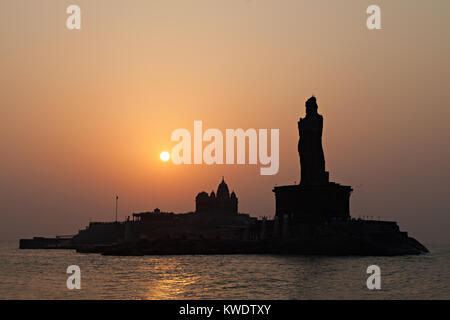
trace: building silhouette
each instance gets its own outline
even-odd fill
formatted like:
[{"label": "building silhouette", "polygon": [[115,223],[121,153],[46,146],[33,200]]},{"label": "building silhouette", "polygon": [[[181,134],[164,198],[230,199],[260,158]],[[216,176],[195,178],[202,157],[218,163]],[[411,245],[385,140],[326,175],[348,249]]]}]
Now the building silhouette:
[{"label": "building silhouette", "polygon": [[195,199],[195,212],[180,213],[166,212],[156,209],[150,212],[133,213],[125,222],[91,223],[71,239],[63,238],[50,239],[46,238],[20,239],[20,248],[75,248],[80,252],[100,252],[107,255],[180,254],[273,254],[382,255],[421,254],[429,250],[405,232],[400,231],[398,224],[392,221],[370,221],[359,219],[352,219],[350,215],[350,196],[353,190],[351,186],[340,185],[329,180],[329,174],[325,169],[325,158],[322,146],[323,117],[317,112],[318,107],[315,96],[306,101],[306,116],[298,122],[299,138],[298,150],[300,158],[301,179],[300,184],[280,186],[276,186],[273,190],[275,194],[275,216],[272,221],[265,218],[260,220],[247,214],[238,213],[238,198],[234,192],[230,193],[223,176],[216,193],[199,192]]},{"label": "building silhouette", "polygon": [[238,198],[233,190],[230,195],[228,186],[222,176],[222,180],[217,189],[217,194],[213,191],[209,194],[203,191],[197,194],[195,201],[196,201],[196,208],[195,212],[198,214],[203,214],[214,215],[227,216],[238,215]]}]

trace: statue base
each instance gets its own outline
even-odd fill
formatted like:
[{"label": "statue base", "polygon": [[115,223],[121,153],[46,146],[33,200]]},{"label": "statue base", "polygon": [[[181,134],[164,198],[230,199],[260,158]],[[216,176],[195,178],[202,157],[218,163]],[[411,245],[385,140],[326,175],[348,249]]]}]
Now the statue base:
[{"label": "statue base", "polygon": [[353,190],[350,186],[344,186],[330,181],[326,184],[318,186],[311,186],[295,185],[274,187],[273,191],[276,199],[276,215],[279,219],[283,219],[287,215],[291,223],[320,223],[329,220],[350,220],[350,212],[349,205],[350,195]]}]

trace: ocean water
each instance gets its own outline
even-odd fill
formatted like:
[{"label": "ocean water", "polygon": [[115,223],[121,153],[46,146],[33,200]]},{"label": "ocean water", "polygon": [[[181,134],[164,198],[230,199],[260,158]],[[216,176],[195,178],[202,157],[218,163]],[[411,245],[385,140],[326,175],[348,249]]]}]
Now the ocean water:
[{"label": "ocean water", "polygon": [[[18,250],[18,241],[13,242],[0,242],[0,299],[450,299],[450,246],[429,246],[430,254],[415,256],[387,257],[330,257],[308,256],[244,255],[207,255],[123,257],[102,256],[98,254],[79,254],[71,250]],[[69,276],[66,272],[68,265],[78,265],[81,270],[81,290],[67,290],[66,281]],[[367,290],[366,281],[369,276],[366,272],[367,267],[374,264],[381,268],[381,290]]]}]

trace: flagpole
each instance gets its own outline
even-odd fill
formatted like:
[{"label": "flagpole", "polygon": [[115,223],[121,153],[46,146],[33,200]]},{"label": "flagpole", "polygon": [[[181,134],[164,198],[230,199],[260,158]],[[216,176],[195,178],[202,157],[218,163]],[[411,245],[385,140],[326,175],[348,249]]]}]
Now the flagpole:
[{"label": "flagpole", "polygon": [[116,194],[116,201],[115,216],[116,219],[115,220],[117,223],[117,219],[118,205],[118,197]]}]

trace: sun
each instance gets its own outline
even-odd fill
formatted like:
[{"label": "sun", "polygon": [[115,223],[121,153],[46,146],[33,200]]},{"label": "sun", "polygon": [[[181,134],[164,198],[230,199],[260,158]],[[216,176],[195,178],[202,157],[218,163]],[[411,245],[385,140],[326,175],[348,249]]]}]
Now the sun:
[{"label": "sun", "polygon": [[163,151],[162,153],[161,151],[160,158],[163,162],[167,162],[170,158],[170,154],[166,151]]}]

